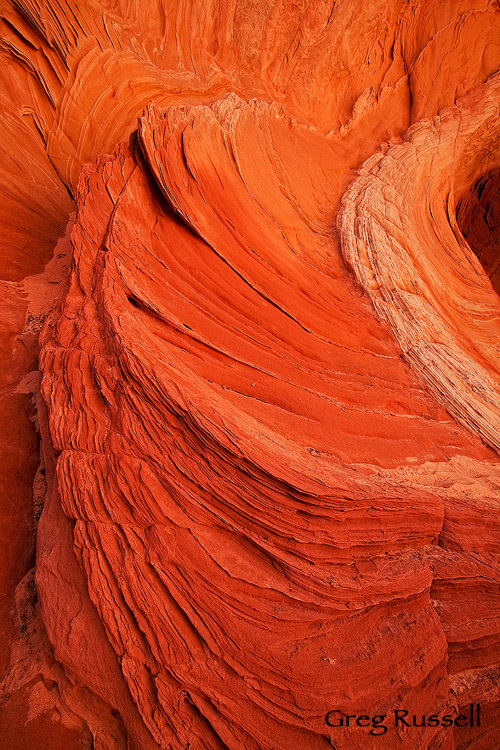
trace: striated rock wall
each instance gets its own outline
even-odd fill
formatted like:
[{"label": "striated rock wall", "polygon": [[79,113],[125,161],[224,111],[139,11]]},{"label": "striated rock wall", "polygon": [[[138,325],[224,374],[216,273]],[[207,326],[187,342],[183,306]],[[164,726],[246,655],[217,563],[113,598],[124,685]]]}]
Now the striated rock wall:
[{"label": "striated rock wall", "polygon": [[[3,547],[0,747],[123,750],[222,748],[233,750],[426,748],[495,750],[500,734],[498,375],[498,136],[500,11],[496,2],[286,3],[52,3],[18,0],[1,6],[2,227],[5,237],[1,262],[4,354],[1,359],[4,503],[0,513]],[[355,724],[346,731],[324,723],[329,709],[371,716],[405,708],[418,715],[468,710],[469,703],[481,703],[482,727],[391,728],[381,736]]]},{"label": "striated rock wall", "polygon": [[[500,157],[493,145],[498,141],[498,105],[500,98],[500,77],[492,76],[488,81],[431,120],[424,120],[410,128],[403,143],[391,146],[386,153],[373,156],[364,164],[359,176],[344,194],[338,219],[344,256],[359,282],[368,293],[379,316],[391,326],[406,358],[428,383],[438,399],[458,420],[474,430],[497,451],[500,447],[500,374],[498,369],[500,336],[499,298],[492,284],[495,280],[495,223],[490,230],[494,241],[481,240],[479,219],[467,219],[478,214],[472,207],[466,214],[465,199],[461,198],[458,208],[462,223],[473,222],[466,230],[472,245],[466,243],[455,216],[457,198],[467,185],[475,185],[481,172],[488,176],[498,164]],[[489,204],[490,188],[481,198]],[[494,179],[488,178],[488,186],[495,185]],[[472,194],[479,197],[479,187]]]}]

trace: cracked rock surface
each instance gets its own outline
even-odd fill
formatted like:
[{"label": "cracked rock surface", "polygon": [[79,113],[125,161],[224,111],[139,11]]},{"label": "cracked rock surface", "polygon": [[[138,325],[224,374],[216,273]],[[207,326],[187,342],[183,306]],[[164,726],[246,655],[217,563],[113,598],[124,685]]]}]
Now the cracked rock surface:
[{"label": "cracked rock surface", "polygon": [[[494,1],[402,2],[213,3],[195,0],[162,3],[18,0],[0,5],[0,100],[4,251],[0,259],[3,355],[0,361],[3,505],[0,513],[1,557],[0,749],[186,750],[459,749],[495,750],[500,742],[499,397],[499,196],[500,10]],[[372,716],[406,707],[419,716],[469,710],[469,703],[481,703],[481,727],[428,726],[373,735],[364,727],[328,728],[324,715],[331,709]]]}]

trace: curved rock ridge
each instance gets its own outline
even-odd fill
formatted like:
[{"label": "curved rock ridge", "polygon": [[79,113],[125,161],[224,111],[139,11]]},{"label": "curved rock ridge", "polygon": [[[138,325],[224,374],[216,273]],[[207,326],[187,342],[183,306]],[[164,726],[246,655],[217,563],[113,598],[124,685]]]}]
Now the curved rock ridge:
[{"label": "curved rock ridge", "polygon": [[344,257],[361,285],[368,292],[377,314],[391,326],[407,360],[426,381],[438,399],[460,422],[476,430],[483,440],[498,451],[500,447],[500,372],[499,368],[500,300],[488,276],[458,228],[454,209],[461,193],[481,176],[499,167],[498,151],[500,80],[498,74],[431,120],[424,120],[411,127],[402,143],[391,145],[386,153],[373,156],[363,165],[357,178],[344,194],[338,220]]},{"label": "curved rock ridge", "polygon": [[[0,462],[3,497],[0,513],[0,665],[0,744],[11,750],[253,749],[496,750],[500,743],[498,379],[498,88],[500,11],[496,0],[415,0],[270,3],[266,0],[174,0],[143,3],[132,0],[0,0],[1,254]],[[373,736],[366,727],[328,728],[323,717],[329,709],[371,716],[402,707],[417,715],[463,711],[480,701],[482,727],[422,727]]]},{"label": "curved rock ridge", "polygon": [[[57,589],[52,571],[64,569],[71,545],[85,573],[88,591],[142,720],[159,747],[278,748],[380,747],[380,740],[358,728],[339,740],[330,735],[323,716],[333,706],[354,713],[388,711],[406,702],[425,714],[459,704],[474,674],[476,696],[498,700],[489,675],[500,657],[489,615],[471,630],[449,603],[450,595],[469,596],[457,568],[470,557],[460,520],[462,496],[448,487],[457,473],[475,488],[480,516],[495,519],[500,473],[489,452],[450,419],[403,364],[388,332],[379,325],[337,261],[336,273],[324,252],[330,241],[326,223],[311,236],[306,194],[297,193],[281,176],[308,129],[261,101],[244,102],[233,94],[210,106],[147,108],[131,143],[83,170],[77,193],[77,215],[71,235],[73,265],[63,306],[44,328],[40,361],[56,470],[47,480],[74,528],[64,550],[54,550],[51,515],[41,516],[36,584],[45,603],[44,620],[60,661],[86,685],[95,667],[75,661],[69,636],[61,631],[61,613],[74,610]],[[420,736],[421,747],[451,747],[451,730],[427,727]],[[308,153],[310,175],[317,177],[330,145],[320,137]],[[455,645],[457,681],[451,693],[447,667],[447,634]],[[470,565],[466,578],[474,582],[488,570],[488,553]],[[76,611],[69,627],[91,632],[98,624]],[[415,737],[401,732],[391,739],[394,747],[414,748]],[[471,644],[485,659],[469,661]],[[108,690],[103,677],[101,700]]]}]

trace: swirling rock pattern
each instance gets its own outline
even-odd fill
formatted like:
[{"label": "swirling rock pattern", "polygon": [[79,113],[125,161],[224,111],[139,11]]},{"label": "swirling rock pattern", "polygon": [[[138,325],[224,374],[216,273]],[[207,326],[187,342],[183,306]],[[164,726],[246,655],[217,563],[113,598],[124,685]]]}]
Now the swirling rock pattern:
[{"label": "swirling rock pattern", "polygon": [[[10,421],[35,391],[43,458],[34,484],[38,521],[35,579],[29,573],[31,546],[4,586],[17,606],[6,645],[11,659],[1,685],[6,736],[12,747],[95,747],[103,750],[341,748],[496,748],[500,735],[498,517],[498,332],[497,261],[498,87],[500,13],[495,3],[393,2],[383,7],[350,0],[300,5],[186,2],[159,4],[40,3],[24,0],[3,8],[5,159],[8,209],[21,217],[16,234],[8,217],[4,310],[10,310],[5,336],[11,343],[26,319],[24,360],[11,348],[16,374],[6,381]],[[482,728],[426,727],[374,736],[364,728],[330,729],[323,719],[329,709],[372,715],[407,706],[414,714],[448,713],[472,702],[482,702]],[[35,468],[33,434],[23,426],[16,449],[34,464],[18,488],[26,531],[14,537],[20,550],[33,525],[25,496]],[[40,388],[34,369],[39,325],[46,316],[39,349]],[[46,265],[72,208],[76,210],[50,264]],[[25,138],[20,150],[13,134],[13,122]],[[16,528],[16,518],[4,517],[5,531]]]},{"label": "swirling rock pattern", "polygon": [[[389,148],[386,154],[373,156],[363,166],[360,175],[344,194],[338,220],[345,258],[359,281],[368,292],[379,315],[389,322],[407,359],[426,380],[438,398],[458,420],[474,429],[497,451],[500,447],[500,374],[498,369],[500,334],[500,300],[485,270],[496,280],[496,242],[481,242],[476,256],[460,232],[453,207],[464,187],[475,183],[480,172],[487,174],[497,166],[499,157],[492,145],[498,141],[500,78],[495,76],[430,121],[421,121],[410,128],[403,143]],[[484,255],[483,247],[488,247],[489,255]]]}]

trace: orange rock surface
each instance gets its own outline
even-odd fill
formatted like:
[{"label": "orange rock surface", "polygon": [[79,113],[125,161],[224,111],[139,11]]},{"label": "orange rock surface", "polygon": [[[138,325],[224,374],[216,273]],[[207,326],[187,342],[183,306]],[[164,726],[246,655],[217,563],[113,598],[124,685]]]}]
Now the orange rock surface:
[{"label": "orange rock surface", "polygon": [[[496,749],[500,744],[500,541],[499,198],[500,8],[491,0],[272,3],[241,1],[173,0],[159,3],[15,0],[0,5],[2,140],[0,147],[2,202],[0,413],[2,472],[0,614],[0,749],[203,750]],[[481,704],[481,727],[393,727],[377,736],[367,726],[329,727],[324,719],[329,710],[370,717],[408,708],[410,716],[468,713],[470,703]]]}]

